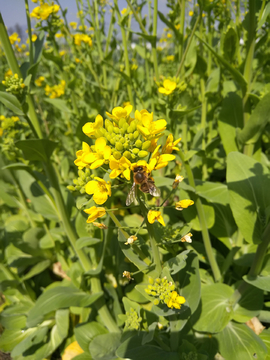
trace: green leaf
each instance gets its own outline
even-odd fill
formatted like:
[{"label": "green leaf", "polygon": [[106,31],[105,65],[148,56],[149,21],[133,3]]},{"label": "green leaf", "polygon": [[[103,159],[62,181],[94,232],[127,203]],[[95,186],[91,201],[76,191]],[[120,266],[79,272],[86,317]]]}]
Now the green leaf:
[{"label": "green leaf", "polygon": [[226,326],[229,322],[233,314],[233,311],[229,300],[232,295],[234,291],[230,286],[223,284],[214,284],[212,285],[206,285],[202,287],[201,296],[202,308],[199,320],[195,323],[194,328],[197,331],[207,332],[214,333],[222,331]]},{"label": "green leaf", "polygon": [[250,284],[259,289],[270,292],[270,275],[264,276],[260,275],[256,276],[250,276],[247,275],[243,276],[244,281],[245,281]]},{"label": "green leaf", "polygon": [[207,81],[206,88],[206,94],[214,93],[214,94],[218,92],[219,91],[220,83],[220,68],[215,68],[211,73]]},{"label": "green leaf", "polygon": [[[201,231],[202,230],[201,225],[196,208],[195,206],[191,206],[186,209],[184,209],[183,214],[184,217],[186,222],[191,226],[191,228],[197,231]],[[209,228],[210,228],[214,225],[215,219],[214,207],[207,204],[202,204],[205,215],[207,226]],[[182,188],[181,190],[181,194],[183,192]],[[186,197],[182,197],[181,195],[181,198],[188,198]]]},{"label": "green leaf", "polygon": [[51,260],[45,260],[38,263],[39,264],[34,265],[28,273],[22,277],[22,281],[24,281],[31,278],[36,275],[42,272],[50,266],[51,262]]},{"label": "green leaf", "polygon": [[16,147],[22,150],[24,154],[25,159],[32,161],[37,161],[48,162],[50,159],[50,157],[57,145],[57,143],[47,139],[29,139],[27,140],[20,140],[15,142]]},{"label": "green leaf", "polygon": [[9,330],[5,329],[0,338],[0,349],[5,352],[10,352],[14,349],[16,345],[20,343],[26,338],[32,334],[35,330],[35,328],[31,328],[23,332],[20,330]]},{"label": "green leaf", "polygon": [[71,109],[68,107],[66,101],[65,101],[61,99],[55,99],[45,98],[44,100],[49,103],[53,105],[55,107],[61,111],[68,113],[72,113]]},{"label": "green leaf", "polygon": [[239,84],[241,86],[245,88],[247,85],[247,83],[245,79],[241,73],[235,68],[231,65],[220,55],[215,52],[215,51],[207,42],[200,38],[200,37],[197,32],[196,35],[195,33],[196,37],[212,52],[223,66],[229,71],[234,78]]},{"label": "green leaf", "polygon": [[117,356],[115,356],[115,352],[116,350],[119,346],[120,345],[121,333],[106,333],[108,334],[97,335],[91,342],[89,348],[90,353],[94,360],[113,360],[113,359],[117,360]]},{"label": "green leaf", "polygon": [[15,113],[15,114],[20,116],[24,116],[24,113],[22,107],[20,103],[15,96],[9,93],[0,91],[0,102],[2,102],[7,108]]},{"label": "green leaf", "polygon": [[229,324],[217,335],[217,339],[219,343],[219,350],[221,354],[225,359],[234,360],[244,359],[247,360],[261,359],[265,359],[267,351],[266,347],[262,340],[249,327],[243,324],[238,324],[233,322],[229,322]]},{"label": "green leaf", "polygon": [[181,36],[179,30],[176,29],[173,23],[168,20],[168,17],[165,17],[164,14],[159,11],[158,10],[158,15],[161,21],[167,25],[174,33],[176,37],[176,39],[180,42],[182,41]]},{"label": "green leaf", "polygon": [[8,191],[10,188],[7,183],[1,180],[0,181],[0,198],[3,202],[5,204],[10,207],[16,208],[18,207],[18,203],[16,198],[9,194]]},{"label": "green leaf", "polygon": [[144,334],[141,332],[134,336],[129,338],[123,342],[121,344],[116,351],[116,355],[121,358],[128,358],[134,360],[140,360],[144,359],[151,360],[179,360],[179,354],[165,351],[158,346],[150,345],[142,345],[142,342]]},{"label": "green leaf", "polygon": [[76,245],[77,249],[81,249],[88,246],[92,246],[102,241],[100,240],[102,239],[86,237],[81,237],[83,238],[79,238],[76,242]]},{"label": "green leaf", "polygon": [[267,357],[266,356],[265,360],[270,360],[270,328],[266,329],[265,328],[259,336],[263,341],[267,348],[268,352]]},{"label": "green leaf", "polygon": [[236,32],[234,28],[232,27],[228,27],[228,28],[223,39],[223,44],[222,49],[225,57],[228,61],[232,62],[234,59],[238,49],[239,45],[239,40]]},{"label": "green leaf", "polygon": [[227,155],[233,151],[238,151],[238,146],[236,140],[236,132],[238,128],[242,129],[243,125],[243,111],[242,100],[239,95],[233,92],[229,92],[223,101],[221,110],[220,115],[218,119],[218,128],[219,134],[221,138],[223,146]]},{"label": "green leaf", "polygon": [[244,128],[238,134],[238,138],[241,143],[246,144],[253,144],[257,142],[263,133],[265,128],[269,121],[270,103],[270,93],[267,93],[261,100],[257,105]]},{"label": "green leaf", "polygon": [[269,16],[270,12],[270,3],[268,3],[264,9],[264,11],[263,11],[261,19],[258,24],[257,29],[258,31],[266,21],[268,16]]},{"label": "green leaf", "polygon": [[89,352],[89,346],[94,337],[102,334],[106,334],[108,331],[106,328],[99,323],[93,321],[86,323],[77,325],[74,330],[76,339],[78,342],[80,346],[85,352]]},{"label": "green leaf", "polygon": [[34,307],[30,310],[27,321],[28,326],[32,327],[39,323],[42,319],[44,315],[55,310],[63,308],[68,308],[72,306],[83,307],[89,306],[95,302],[103,293],[99,292],[91,295],[81,291],[76,288],[68,287],[63,287],[59,286],[50,289],[46,291],[38,298]]},{"label": "green leaf", "polygon": [[44,341],[49,329],[48,326],[43,326],[39,328],[33,328],[34,332],[33,332],[17,345],[12,351],[11,356],[14,357],[21,355],[27,350],[34,345],[38,344]]},{"label": "green leaf", "polygon": [[[253,286],[251,288],[242,295],[240,301],[238,302],[234,308],[233,320],[244,323],[256,316],[260,313],[260,311],[263,307],[263,301],[264,297],[263,295],[263,291]],[[269,282],[270,278],[270,276],[268,280]],[[256,301],[253,300],[256,299]]]},{"label": "green leaf", "polygon": [[227,166],[227,180],[230,197],[230,204],[234,218],[242,234],[247,242],[257,244],[261,242],[262,235],[264,228],[266,217],[265,211],[270,204],[270,193],[268,190],[270,187],[270,179],[268,169],[260,163],[247,156],[237,152],[232,152],[228,155]]},{"label": "green leaf", "polygon": [[186,250],[182,252],[175,257],[170,258],[167,262],[165,262],[163,266],[166,267],[168,267],[172,275],[174,275],[176,274],[182,269],[186,266],[186,259],[188,258],[188,254],[190,251],[191,250]]}]

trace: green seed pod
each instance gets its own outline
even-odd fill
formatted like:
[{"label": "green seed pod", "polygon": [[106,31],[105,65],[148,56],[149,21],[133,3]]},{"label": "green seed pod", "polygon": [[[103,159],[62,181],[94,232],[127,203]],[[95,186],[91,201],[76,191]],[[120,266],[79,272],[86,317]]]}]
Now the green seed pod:
[{"label": "green seed pod", "polygon": [[143,158],[147,156],[148,154],[148,152],[143,150],[141,150],[140,152],[139,150],[138,156],[141,158]]},{"label": "green seed pod", "polygon": [[136,130],[133,134],[135,140],[136,139],[139,137],[139,131]]},{"label": "green seed pod", "polygon": [[151,143],[151,141],[147,140],[149,141],[145,141],[142,145],[142,150],[146,150],[150,147]]},{"label": "green seed pod", "polygon": [[[131,153],[129,151],[125,151],[123,154],[123,156],[127,158],[128,159],[132,158],[131,157]],[[124,145],[125,147],[125,144]]]},{"label": "green seed pod", "polygon": [[135,143],[135,145],[137,148],[141,148],[142,144],[142,141],[138,139]]},{"label": "green seed pod", "polygon": [[137,148],[133,148],[132,150],[133,154],[137,155],[140,151],[141,150]]},{"label": "green seed pod", "polygon": [[113,155],[116,160],[119,160],[121,158],[122,154],[118,151],[115,151],[114,150]]},{"label": "green seed pod", "polygon": [[117,142],[115,145],[115,147],[118,151],[122,151],[123,149],[123,144],[121,142]]}]

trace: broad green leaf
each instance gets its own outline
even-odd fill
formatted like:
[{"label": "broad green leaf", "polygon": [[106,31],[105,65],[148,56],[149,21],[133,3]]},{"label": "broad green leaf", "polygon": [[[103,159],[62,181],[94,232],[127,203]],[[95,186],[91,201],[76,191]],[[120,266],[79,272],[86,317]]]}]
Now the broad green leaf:
[{"label": "broad green leaf", "polygon": [[232,295],[234,291],[232,288],[227,285],[223,284],[214,284],[212,285],[206,285],[202,287],[201,294],[202,308],[199,320],[195,323],[194,328],[197,332],[198,331],[213,333],[219,332],[223,330],[229,322],[233,314],[233,311],[229,300]]},{"label": "broad green leaf", "polygon": [[18,203],[16,198],[9,194],[8,191],[11,190],[7,183],[1,180],[0,181],[0,198],[3,202],[5,204],[10,207],[16,208],[18,207]]},{"label": "broad green leaf", "polygon": [[226,59],[231,62],[233,61],[237,52],[239,45],[239,40],[236,32],[234,28],[230,26],[227,30],[225,34],[222,42],[223,52]]},{"label": "broad green leaf", "polygon": [[247,275],[243,276],[244,281],[245,281],[250,284],[259,289],[270,292],[270,275],[264,276],[260,275],[254,276],[250,276]]},{"label": "broad green leaf", "polygon": [[[247,291],[242,295],[240,300],[236,305],[234,308],[233,319],[234,320],[238,322],[244,323],[251,319],[252,318],[258,315],[263,307],[263,291],[253,286],[251,286],[248,291]],[[253,300],[256,299],[256,301]]]},{"label": "broad green leaf", "polygon": [[266,356],[267,350],[265,345],[258,335],[245,324],[238,324],[234,322],[229,322],[227,326],[217,335],[217,339],[219,343],[219,350],[221,354],[225,359],[234,360],[244,359],[247,360],[261,359],[264,360]]},{"label": "broad green leaf", "polygon": [[39,264],[34,265],[28,273],[22,277],[23,282],[24,281],[31,278],[36,275],[42,272],[50,266],[51,262],[51,260],[45,260],[38,263]]},{"label": "broad green leaf", "polygon": [[186,261],[188,257],[190,250],[186,250],[182,252],[175,257],[170,258],[167,262],[164,263],[164,267],[168,267],[172,275],[174,275],[177,273],[186,266]]},{"label": "broad green leaf", "polygon": [[[187,222],[188,222],[192,229],[197,230],[195,231],[200,231],[202,230],[201,225],[195,205],[193,205],[182,211],[183,215],[186,221]],[[213,206],[211,206],[207,204],[202,204],[202,205],[204,212],[207,225],[208,228],[210,228],[214,225],[215,221],[215,214]],[[188,198],[186,197],[182,197],[181,195],[181,198]]]},{"label": "broad green leaf", "polygon": [[52,153],[56,147],[57,143],[50,140],[44,139],[30,139],[26,140],[20,140],[15,143],[16,147],[17,147],[23,151],[26,160],[36,161],[48,162]]},{"label": "broad green leaf", "polygon": [[246,144],[253,144],[257,142],[263,133],[266,125],[269,123],[270,101],[270,93],[267,93],[259,102],[249,118],[247,123],[242,130],[238,134],[238,139],[241,143]]},{"label": "broad green leaf", "polygon": [[229,92],[223,101],[221,110],[220,115],[218,119],[218,129],[222,142],[222,144],[225,150],[227,155],[233,151],[238,151],[238,146],[236,140],[236,131],[238,128],[242,129],[243,125],[243,115],[242,100],[239,95],[234,92]]},{"label": "broad green leaf", "polygon": [[185,70],[184,74],[185,78],[192,74],[197,62],[197,46],[195,38],[193,38],[191,42],[190,46],[186,55],[185,61],[184,62]]},{"label": "broad green leaf", "polygon": [[79,238],[76,242],[76,247],[79,249],[81,249],[88,246],[92,246],[102,241],[100,240],[102,239],[87,237],[81,237],[83,238]]},{"label": "broad green leaf", "polygon": [[262,234],[264,230],[264,225],[266,218],[265,212],[268,206],[270,206],[270,193],[268,190],[270,187],[270,181],[269,170],[260,163],[247,156],[237,152],[233,152],[229,154],[227,164],[227,180],[230,197],[230,204],[235,221],[244,237],[247,242],[257,244],[261,242]]},{"label": "broad green leaf", "polygon": [[59,286],[50,289],[44,292],[37,300],[34,307],[30,310],[27,321],[28,326],[31,327],[36,325],[40,322],[44,315],[55,310],[63,308],[68,308],[72,306],[83,307],[89,306],[97,300],[104,293],[100,292],[91,295],[72,287],[63,287]]},{"label": "broad green leaf", "polygon": [[123,342],[121,344],[116,351],[116,355],[121,358],[128,358],[134,360],[140,360],[144,359],[151,360],[179,360],[179,354],[177,353],[169,352],[165,351],[159,347],[154,345],[142,345],[143,335],[144,335],[141,331],[139,334],[129,338]]},{"label": "broad green leaf", "polygon": [[14,349],[16,345],[20,343],[29,336],[35,331],[35,327],[30,329],[25,330],[27,331],[22,332],[20,328],[20,330],[9,330],[5,329],[0,338],[0,349],[5,352],[10,352]]},{"label": "broad green leaf", "polygon": [[263,341],[267,348],[268,352],[266,357],[265,360],[270,360],[270,329],[268,328],[269,329],[264,329],[260,334],[259,336]]},{"label": "broad green leaf", "polygon": [[23,116],[24,116],[24,113],[22,107],[20,103],[15,96],[7,92],[0,91],[0,102],[2,102],[9,110],[13,111],[16,115]]},{"label": "broad green leaf", "polygon": [[239,84],[241,86],[245,88],[247,84],[245,79],[241,73],[234,67],[230,64],[220,55],[205,41],[196,33],[195,35],[212,53],[219,61],[231,74],[234,78]]},{"label": "broad green leaf", "polygon": [[67,102],[61,99],[55,99],[45,98],[44,100],[52,105],[58,109],[63,112],[70,113],[72,112],[70,108],[69,109],[66,103]]},{"label": "broad green leaf", "polygon": [[34,345],[38,344],[44,341],[49,329],[48,326],[44,326],[37,328],[33,328],[34,331],[16,346],[15,347],[12,351],[11,356],[14,357],[21,355],[27,350]]},{"label": "broad green leaf", "polygon": [[108,331],[106,328],[99,323],[93,321],[86,323],[77,325],[74,330],[76,339],[80,346],[85,352],[89,352],[89,346],[94,337],[102,334],[106,334]]},{"label": "broad green leaf", "polygon": [[119,346],[120,345],[121,333],[106,333],[108,334],[97,335],[91,342],[89,346],[89,349],[90,353],[94,360],[109,360],[109,359],[113,360],[113,359],[117,360],[117,355],[116,357],[115,352]]},{"label": "broad green leaf", "polygon": [[215,68],[211,73],[207,81],[206,88],[206,94],[212,93],[216,93],[219,91],[220,83],[220,68]]}]

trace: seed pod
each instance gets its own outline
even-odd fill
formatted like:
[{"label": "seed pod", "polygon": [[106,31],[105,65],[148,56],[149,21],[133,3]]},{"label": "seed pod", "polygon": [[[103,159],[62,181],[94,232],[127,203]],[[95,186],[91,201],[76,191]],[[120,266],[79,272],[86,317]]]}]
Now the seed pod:
[{"label": "seed pod", "polygon": [[151,141],[147,140],[149,141],[145,141],[142,145],[142,150],[146,150],[150,147],[151,143]]},{"label": "seed pod", "polygon": [[148,154],[148,152],[143,150],[141,150],[140,152],[139,150],[138,156],[141,158],[143,158],[147,156]]},{"label": "seed pod", "polygon": [[119,160],[121,158],[122,154],[118,151],[115,151],[114,150],[113,155],[116,160]]}]

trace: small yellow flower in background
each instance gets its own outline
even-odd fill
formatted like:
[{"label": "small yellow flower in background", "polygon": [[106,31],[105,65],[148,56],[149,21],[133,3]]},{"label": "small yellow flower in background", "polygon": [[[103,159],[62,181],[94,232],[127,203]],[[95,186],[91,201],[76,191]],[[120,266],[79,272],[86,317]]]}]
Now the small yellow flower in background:
[{"label": "small yellow flower in background", "polygon": [[182,182],[184,179],[184,177],[178,174],[177,174],[172,186],[173,189],[176,189],[180,182]]},{"label": "small yellow flower in background", "polygon": [[194,201],[187,199],[183,199],[185,200],[182,200],[176,203],[175,206],[176,210],[184,210],[182,209],[187,208],[195,203],[194,202]]},{"label": "small yellow flower in background", "polygon": [[70,22],[69,24],[75,31],[77,27],[77,23],[75,22]]},{"label": "small yellow flower in background", "polygon": [[130,101],[127,101],[123,103],[124,108],[125,107],[131,105]]},{"label": "small yellow flower in background", "polygon": [[81,61],[79,58],[75,58],[75,62],[78,63],[82,62]]},{"label": "small yellow flower in background", "polygon": [[170,33],[168,33],[167,36],[167,38],[172,38],[174,36]]},{"label": "small yellow flower in background", "polygon": [[166,56],[165,60],[169,62],[170,61],[174,61],[175,57],[174,55],[170,55]]},{"label": "small yellow flower in background", "polygon": [[165,223],[160,211],[153,210],[149,210],[147,217],[148,218],[148,222],[151,224],[153,224],[155,221],[156,220],[161,224],[164,226],[165,226]]},{"label": "small yellow flower in background", "polygon": [[122,16],[123,15],[126,14],[127,10],[127,8],[123,8],[121,11]]},{"label": "small yellow flower in background", "polygon": [[4,135],[3,134],[3,130],[4,129],[0,128],[0,136]]},{"label": "small yellow flower in background", "polygon": [[108,227],[103,223],[93,222],[93,225],[99,228],[100,229],[108,229]]},{"label": "small yellow flower in background", "polygon": [[64,56],[66,53],[66,51],[64,50],[60,51],[59,54],[60,56]]},{"label": "small yellow flower in background", "polygon": [[10,69],[6,71],[4,76],[5,78],[8,77],[12,76],[13,73],[12,73],[11,69]]},{"label": "small yellow flower in background", "polygon": [[86,135],[91,138],[94,138],[95,136],[96,130],[97,130],[103,127],[103,119],[101,115],[97,115],[94,123],[90,122],[86,123],[83,127],[82,129],[85,135]]},{"label": "small yellow flower in background", "polygon": [[89,30],[90,31],[94,31],[94,27],[89,27],[88,31]]},{"label": "small yellow flower in background", "polygon": [[77,12],[77,17],[81,17],[79,16],[83,14],[83,10],[79,10],[81,11]]},{"label": "small yellow flower in background", "polygon": [[178,30],[180,29],[180,24],[176,24],[178,25],[175,25],[175,29]]},{"label": "small yellow flower in background", "polygon": [[187,234],[181,238],[181,242],[185,242],[192,243],[192,241],[191,237],[193,236],[192,233],[189,233]]},{"label": "small yellow flower in background", "polygon": [[79,345],[77,341],[74,342],[73,342],[65,349],[63,354],[62,356],[62,360],[70,360],[74,358],[76,356],[80,354],[85,353]]},{"label": "small yellow flower in background", "polygon": [[204,13],[203,12],[202,17],[205,17],[207,15]]},{"label": "small yellow flower in background", "polygon": [[51,87],[48,85],[46,85],[45,90],[46,95],[50,95],[51,100],[52,99],[57,98],[64,94],[65,92],[65,86],[66,82],[63,80],[61,80],[60,84],[56,85],[55,85],[52,87]]},{"label": "small yellow flower in background", "polygon": [[58,33],[54,35],[56,36],[54,37],[58,38],[62,38],[64,35],[62,33]]},{"label": "small yellow flower in background", "polygon": [[32,36],[32,42],[35,42],[37,40],[37,36],[38,35],[34,34]]},{"label": "small yellow flower in background", "polygon": [[32,0],[33,3],[37,3],[38,0]]},{"label": "small yellow flower in background", "polygon": [[4,121],[6,118],[4,115],[0,115],[0,121]]},{"label": "small yellow flower in background", "polygon": [[166,142],[167,143],[163,146],[162,151],[163,154],[171,154],[173,150],[178,150],[180,149],[176,146],[181,140],[181,138],[177,139],[178,140],[173,141],[173,136],[174,135],[170,134],[167,139]]},{"label": "small yellow flower in background", "polygon": [[195,13],[191,10],[190,12],[189,10],[189,16],[193,16],[194,14]]},{"label": "small yellow flower in background", "polygon": [[30,56],[28,55],[31,53],[27,52],[25,54],[26,56]]},{"label": "small yellow flower in background", "polygon": [[14,32],[16,33],[14,33],[10,36],[9,37],[10,43],[13,44],[17,41],[19,44],[21,40],[19,37],[18,33]]},{"label": "small yellow flower in background", "polygon": [[130,245],[134,243],[137,239],[137,237],[133,235],[131,236],[127,239],[127,242],[125,242],[125,245]]},{"label": "small yellow flower in background", "polygon": [[60,7],[59,5],[50,5],[46,3],[45,3],[33,9],[32,13],[29,15],[32,17],[43,20],[46,20],[51,14],[56,13],[59,11]]},{"label": "small yellow flower in background", "polygon": [[169,95],[170,94],[175,90],[177,85],[176,82],[172,81],[168,79],[165,79],[163,82],[163,87],[159,87],[158,91],[163,94],[165,95]]},{"label": "small yellow flower in background", "polygon": [[73,36],[74,40],[74,44],[78,46],[81,46],[81,43],[84,42],[84,43],[90,45],[88,46],[92,46],[92,41],[91,37],[85,34],[76,34]]},{"label": "small yellow flower in background", "polygon": [[167,306],[170,308],[180,309],[181,308],[181,304],[184,304],[186,300],[185,299],[183,296],[178,295],[178,293],[176,291],[172,291],[171,295],[167,303]]},{"label": "small yellow flower in background", "polygon": [[128,180],[130,180],[130,170],[131,162],[125,157],[123,156],[119,159],[121,160],[116,160],[112,155],[110,158],[110,169],[112,170],[110,174],[110,178],[113,179],[120,175],[121,174]]},{"label": "small yellow flower in background", "polygon": [[41,87],[42,86],[44,81],[45,81],[45,77],[43,76],[41,76],[35,80],[35,84],[39,87]]},{"label": "small yellow flower in background", "polygon": [[103,217],[106,213],[106,212],[105,208],[101,207],[98,207],[94,206],[88,209],[86,209],[83,211],[89,215],[89,216],[86,222],[88,223],[92,223],[93,222],[98,218]]},{"label": "small yellow flower in background", "polygon": [[137,64],[132,64],[131,66],[131,70],[135,70],[133,71],[137,70],[138,66]]},{"label": "small yellow flower in background", "polygon": [[87,194],[92,195],[93,195],[93,200],[94,200],[96,204],[100,205],[106,202],[108,198],[108,196],[111,196],[111,183],[109,182],[106,183],[106,181],[98,177],[95,177],[94,180],[88,182],[85,186],[85,190]]}]

